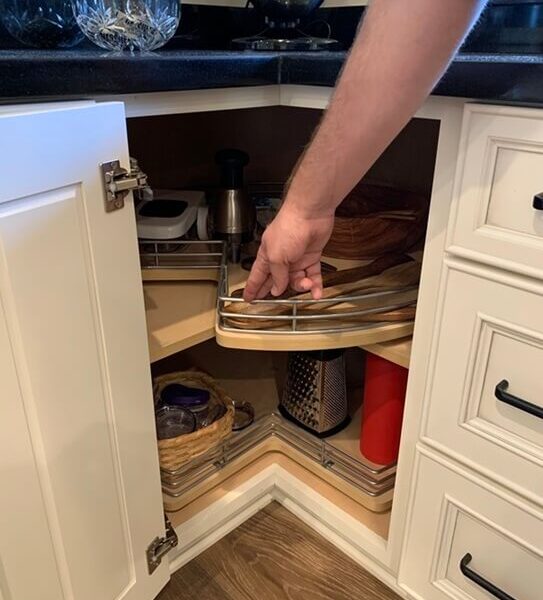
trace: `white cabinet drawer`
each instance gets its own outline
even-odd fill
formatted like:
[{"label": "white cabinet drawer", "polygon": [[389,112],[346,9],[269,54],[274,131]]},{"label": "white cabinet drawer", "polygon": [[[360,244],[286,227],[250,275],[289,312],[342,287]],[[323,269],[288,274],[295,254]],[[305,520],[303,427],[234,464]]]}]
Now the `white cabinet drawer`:
[{"label": "white cabinet drawer", "polygon": [[533,208],[533,196],[543,191],[543,109],[466,105],[455,187],[448,250],[459,255],[534,276],[543,277],[543,211]]},{"label": "white cabinet drawer", "polygon": [[[543,513],[498,490],[492,490],[479,483],[467,473],[437,462],[428,456],[421,454],[414,485],[416,492],[400,569],[400,582],[414,597],[423,600],[489,600],[495,597],[484,588],[488,583],[515,600],[541,600],[543,583]],[[470,554],[472,560],[465,566],[471,571],[464,574],[460,567],[462,560],[468,561]],[[478,576],[485,580],[475,583],[472,578]]]},{"label": "white cabinet drawer", "polygon": [[[423,433],[429,444],[436,443],[440,449],[450,453],[535,501],[543,503],[543,343],[543,285],[530,283],[520,278],[494,275],[498,280],[490,279],[487,270],[459,265],[448,260],[444,303],[433,368],[430,373],[426,399],[427,405]],[[524,405],[508,398],[496,387],[504,380],[508,382],[507,392],[529,404]]]}]

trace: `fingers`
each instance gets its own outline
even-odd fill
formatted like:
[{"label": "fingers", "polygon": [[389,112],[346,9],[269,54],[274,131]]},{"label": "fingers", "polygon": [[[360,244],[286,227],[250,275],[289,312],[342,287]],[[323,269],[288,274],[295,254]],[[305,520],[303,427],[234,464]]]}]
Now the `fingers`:
[{"label": "fingers", "polygon": [[320,253],[315,252],[313,256],[307,255],[298,261],[293,263],[278,260],[268,256],[264,246],[262,246],[254,263],[245,288],[243,297],[245,301],[250,302],[256,299],[264,299],[269,293],[276,297],[281,296],[290,284],[293,289],[300,293],[311,291],[312,296],[316,301],[322,297],[323,286],[321,272]]},{"label": "fingers", "polygon": [[266,298],[269,294],[273,286],[273,280],[270,274],[265,282],[261,287],[256,296],[256,299],[260,300]]},{"label": "fingers", "polygon": [[287,289],[289,281],[289,273],[287,264],[269,262],[259,253],[254,263],[246,285],[244,291],[243,297],[246,302],[251,302],[256,299],[261,299],[266,297],[270,292],[275,296],[279,296]]},{"label": "fingers", "polygon": [[322,298],[323,288],[323,284],[321,270],[321,265],[320,260],[306,268],[306,274],[307,278],[311,283],[310,289],[314,300],[318,300]]},{"label": "fingers", "polygon": [[[256,259],[251,270],[247,283],[245,287],[243,297],[246,302],[251,302],[261,295],[260,294],[263,287],[267,282],[270,275],[270,270],[267,261],[263,260],[260,254],[259,254]],[[265,294],[269,293],[269,289]]]},{"label": "fingers", "polygon": [[301,270],[291,271],[290,276],[290,284],[292,288],[296,291],[301,293],[306,292],[310,290],[312,286],[312,281],[307,278],[305,269]]},{"label": "fingers", "polygon": [[271,294],[277,297],[284,293],[288,286],[289,282],[289,269],[288,264],[276,262],[269,262],[269,268],[273,281],[273,285],[271,290]]}]

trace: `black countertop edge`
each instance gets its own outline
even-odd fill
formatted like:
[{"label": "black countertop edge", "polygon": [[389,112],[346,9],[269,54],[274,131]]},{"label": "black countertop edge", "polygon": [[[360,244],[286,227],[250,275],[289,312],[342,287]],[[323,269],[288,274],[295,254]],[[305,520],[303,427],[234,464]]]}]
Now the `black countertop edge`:
[{"label": "black countertop edge", "polygon": [[[0,51],[0,98],[81,97],[105,94],[109,95],[264,85],[279,83],[324,86],[334,86],[346,57],[346,52],[314,53],[297,53],[169,50],[143,55],[113,54],[91,49],[66,51]],[[523,103],[543,103],[543,55],[465,54],[459,54],[433,92],[440,95]]]},{"label": "black countertop edge", "polygon": [[[455,59],[433,91],[435,95],[449,96],[506,102],[533,103],[543,103],[543,55],[460,54]],[[340,72],[345,59],[345,53],[331,53],[326,56],[311,56],[307,54],[296,56],[286,55],[283,59],[281,74],[281,82],[287,84],[333,86]]]},{"label": "black countertop edge", "polygon": [[249,86],[275,84],[279,82],[279,55],[275,53],[258,53],[202,51],[165,51],[134,56],[127,53],[111,54],[90,50],[75,50],[71,51],[0,51],[0,98],[23,98],[36,97],[108,95]]}]

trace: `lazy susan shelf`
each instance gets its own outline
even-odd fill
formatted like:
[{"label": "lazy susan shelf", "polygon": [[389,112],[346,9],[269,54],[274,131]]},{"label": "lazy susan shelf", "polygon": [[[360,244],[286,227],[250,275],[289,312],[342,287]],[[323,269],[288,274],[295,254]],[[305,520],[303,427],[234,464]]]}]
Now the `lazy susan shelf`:
[{"label": "lazy susan shelf", "polygon": [[[217,281],[220,275],[217,270],[217,278],[214,282],[210,275],[206,281],[144,281],[144,292],[150,359],[154,362],[214,337],[222,347],[237,349],[285,351],[331,349],[359,346],[404,366],[409,364],[410,342],[405,340],[413,333],[413,321],[371,324],[335,332],[317,333],[273,331],[248,332],[241,329],[227,329],[221,326],[217,316]],[[228,267],[228,285],[230,292],[244,286],[249,274],[238,265]]]},{"label": "lazy susan shelf", "polygon": [[284,351],[324,350],[329,349],[353,347],[359,346],[366,348],[387,341],[410,336],[413,331],[413,322],[403,322],[401,323],[391,323],[335,333],[301,333],[294,335],[283,333],[254,333],[226,331],[217,326],[215,334],[218,343],[223,347],[253,350]]}]

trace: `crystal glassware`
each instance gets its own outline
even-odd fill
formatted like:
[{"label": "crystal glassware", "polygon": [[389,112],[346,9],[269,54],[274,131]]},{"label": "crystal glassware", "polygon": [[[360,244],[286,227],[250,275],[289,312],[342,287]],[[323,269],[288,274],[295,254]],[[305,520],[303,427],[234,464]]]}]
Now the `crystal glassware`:
[{"label": "crystal glassware", "polygon": [[180,18],[180,0],[72,0],[73,7],[77,22],[84,33],[92,42],[105,49],[120,51],[126,49],[130,50],[151,51],[164,45],[174,34],[178,26]]},{"label": "crystal glassware", "polygon": [[1,19],[8,32],[16,39],[25,45],[41,48],[69,48],[79,43],[84,37],[78,26],[74,16],[70,0],[0,0]]}]

